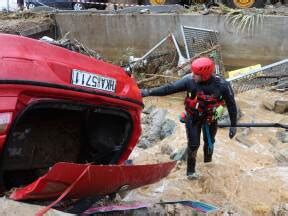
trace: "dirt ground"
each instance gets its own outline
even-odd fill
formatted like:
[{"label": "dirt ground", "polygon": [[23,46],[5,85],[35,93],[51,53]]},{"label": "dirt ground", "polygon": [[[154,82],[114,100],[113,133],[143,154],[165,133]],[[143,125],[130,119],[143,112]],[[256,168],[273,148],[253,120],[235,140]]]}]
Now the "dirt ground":
[{"label": "dirt ground", "polygon": [[46,13],[41,14],[26,12],[24,12],[8,13],[0,12],[0,32],[5,33],[21,35],[21,33],[28,30],[44,24],[49,24],[53,23],[53,21],[50,16],[50,15]]},{"label": "dirt ground", "polygon": [[[202,140],[197,157],[197,169],[201,176],[199,180],[194,181],[190,181],[185,177],[186,169],[186,162],[178,162],[176,167],[169,176],[158,183],[137,189],[129,193],[125,199],[129,201],[151,200],[153,202],[179,200],[198,200],[212,204],[217,206],[221,209],[217,215],[228,215],[265,216],[272,215],[272,210],[275,205],[288,202],[288,165],[279,165],[275,152],[280,152],[288,148],[286,144],[279,141],[275,141],[276,133],[285,129],[269,128],[251,128],[248,133],[243,129],[238,128],[238,136],[244,135],[246,139],[251,145],[248,146],[234,139],[229,139],[227,129],[219,129],[216,139],[213,162],[208,164],[203,163]],[[145,105],[149,106],[150,104],[167,109],[169,113],[169,117],[177,122],[177,126],[175,134],[161,141],[156,145],[145,150],[137,148],[132,152],[131,159],[137,164],[141,164],[165,162],[170,160],[169,154],[164,154],[169,147],[173,151],[181,149],[187,145],[185,129],[184,125],[179,122],[177,115],[183,111],[183,96],[179,95],[163,97],[151,97],[145,98]],[[266,110],[262,104],[264,98],[274,98],[283,99],[287,98],[287,93],[268,92],[260,89],[238,94],[236,100],[243,114],[239,122],[257,122],[261,123],[268,122],[288,122],[288,115],[275,113],[272,111]],[[170,210],[175,215],[191,215],[191,211],[173,205]]]}]

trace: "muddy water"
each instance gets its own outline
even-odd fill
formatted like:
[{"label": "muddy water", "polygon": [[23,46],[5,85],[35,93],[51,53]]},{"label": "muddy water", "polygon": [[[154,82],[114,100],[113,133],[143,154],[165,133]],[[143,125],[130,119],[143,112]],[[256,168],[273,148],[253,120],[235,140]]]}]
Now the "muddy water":
[{"label": "muddy water", "polygon": [[[201,200],[218,206],[222,209],[218,215],[226,215],[228,211],[234,215],[271,215],[272,206],[281,202],[288,202],[288,167],[278,165],[276,160],[273,155],[275,152],[288,147],[288,145],[275,141],[276,132],[281,129],[269,128],[255,128],[245,132],[238,128],[238,135],[244,134],[244,138],[250,143],[249,147],[240,143],[234,139],[228,139],[228,129],[219,129],[216,139],[213,162],[209,164],[203,164],[202,142],[197,155],[197,169],[201,174],[201,179],[194,181],[190,181],[185,178],[186,164],[183,162],[178,162],[177,166],[167,178],[155,184],[140,188],[129,193],[125,198],[127,200],[148,200],[153,202],[175,200],[180,199]],[[186,146],[186,137],[184,125],[178,122],[178,115],[183,109],[183,93],[170,96],[163,97],[145,98],[145,106],[154,105],[167,109],[169,113],[169,117],[177,122],[177,126],[175,134],[163,140],[151,148],[144,150],[137,148],[134,150],[130,158],[137,164],[142,164],[162,162],[170,160],[169,155],[165,155],[163,149],[171,148],[174,151],[182,148]],[[288,115],[277,114],[264,108],[262,104],[262,99],[266,98],[270,100],[281,97],[288,97],[287,93],[267,92],[263,90],[254,90],[241,94],[237,95],[236,100],[243,114],[239,122],[282,122],[287,124]],[[178,214],[182,215],[191,214],[185,210],[178,209]]]}]

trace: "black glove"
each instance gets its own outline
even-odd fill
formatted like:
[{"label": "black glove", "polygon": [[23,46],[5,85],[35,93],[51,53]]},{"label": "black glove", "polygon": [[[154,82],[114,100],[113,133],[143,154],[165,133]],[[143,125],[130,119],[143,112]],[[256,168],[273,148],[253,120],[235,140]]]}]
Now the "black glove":
[{"label": "black glove", "polygon": [[149,89],[141,89],[141,95],[142,97],[146,97],[149,96],[150,92]]},{"label": "black glove", "polygon": [[236,127],[230,127],[229,132],[229,138],[231,139],[236,135],[237,129]]}]

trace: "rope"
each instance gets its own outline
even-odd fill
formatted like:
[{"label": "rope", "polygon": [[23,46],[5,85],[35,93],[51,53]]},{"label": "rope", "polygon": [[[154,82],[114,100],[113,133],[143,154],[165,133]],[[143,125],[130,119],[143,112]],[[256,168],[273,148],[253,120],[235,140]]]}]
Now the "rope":
[{"label": "rope", "polygon": [[90,166],[89,164],[85,169],[72,184],[68,187],[67,188],[61,195],[58,199],[53,202],[48,206],[42,209],[35,214],[35,216],[42,216],[47,212],[55,205],[61,201],[67,194],[71,192],[71,191],[74,187],[89,170]]},{"label": "rope", "polygon": [[208,152],[211,153],[212,153],[213,149],[214,149],[214,145],[211,139],[211,137],[208,124],[207,122],[203,125],[205,132],[208,142]]}]

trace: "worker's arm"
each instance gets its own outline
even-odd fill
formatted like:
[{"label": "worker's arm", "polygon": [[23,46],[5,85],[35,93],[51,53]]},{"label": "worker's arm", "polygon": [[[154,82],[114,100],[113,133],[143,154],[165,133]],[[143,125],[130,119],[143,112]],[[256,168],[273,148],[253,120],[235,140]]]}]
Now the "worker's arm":
[{"label": "worker's arm", "polygon": [[192,82],[192,78],[191,74],[184,76],[183,78],[172,83],[167,84],[160,87],[158,87],[150,89],[142,89],[141,92],[143,97],[148,96],[163,96],[179,92],[187,90],[187,84],[188,82]]},{"label": "worker's arm", "polygon": [[229,137],[232,138],[235,136],[236,132],[236,127],[235,127],[237,123],[237,108],[235,100],[233,91],[230,85],[227,81],[223,81],[224,92],[223,93],[223,98],[227,106],[227,107],[229,114],[231,125],[231,127],[229,133]]}]

